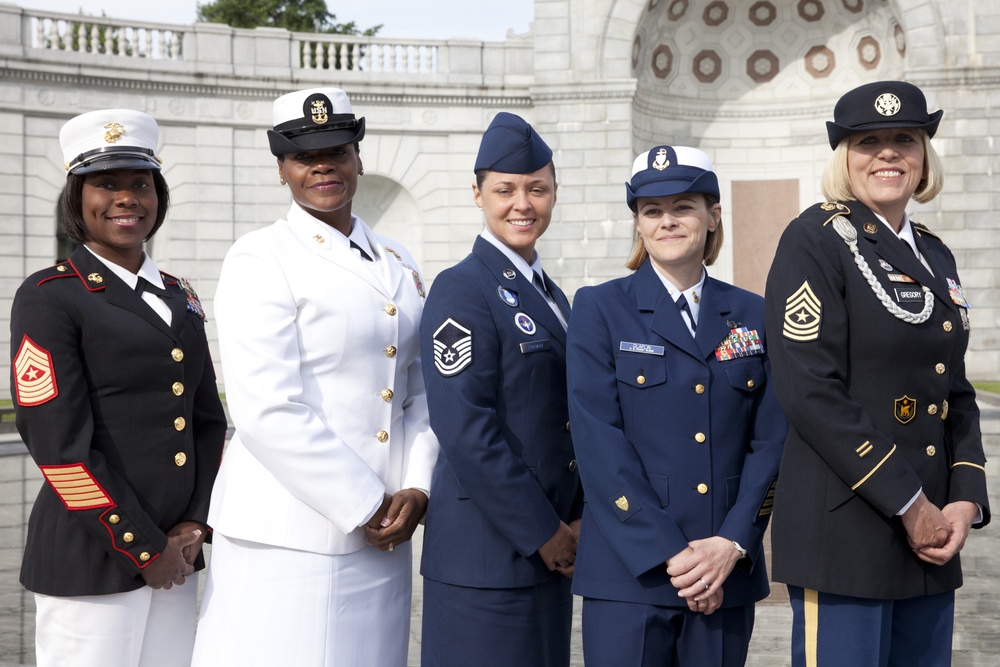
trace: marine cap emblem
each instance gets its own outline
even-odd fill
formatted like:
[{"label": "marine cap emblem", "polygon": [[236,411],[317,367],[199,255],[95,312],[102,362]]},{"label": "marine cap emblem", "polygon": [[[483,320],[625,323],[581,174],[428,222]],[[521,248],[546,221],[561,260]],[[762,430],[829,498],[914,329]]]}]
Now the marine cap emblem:
[{"label": "marine cap emblem", "polygon": [[106,143],[116,143],[125,133],[125,129],[123,125],[117,122],[111,121],[103,127],[106,131],[104,134],[104,139]]},{"label": "marine cap emblem", "polygon": [[875,100],[874,106],[877,112],[884,116],[894,116],[901,110],[901,103],[898,97],[891,93],[884,93]]},{"label": "marine cap emblem", "polygon": [[88,281],[99,284],[104,282],[103,277],[99,273],[93,272],[95,273],[90,273],[87,277]]}]

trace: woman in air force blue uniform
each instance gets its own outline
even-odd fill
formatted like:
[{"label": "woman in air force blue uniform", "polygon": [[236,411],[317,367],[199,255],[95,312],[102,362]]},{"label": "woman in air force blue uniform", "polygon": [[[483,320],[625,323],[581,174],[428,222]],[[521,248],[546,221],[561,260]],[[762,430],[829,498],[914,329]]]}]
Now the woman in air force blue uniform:
[{"label": "woman in air force blue uniform", "polygon": [[950,664],[955,591],[962,583],[959,553],[971,528],[989,522],[984,455],[974,391],[966,378],[964,356],[969,340],[968,305],[951,252],[935,234],[906,216],[911,197],[922,204],[933,199],[942,187],[941,164],[930,143],[943,112],[928,113],[924,94],[915,86],[896,80],[860,85],[839,99],[827,131],[833,152],[822,181],[828,202],[812,206],[788,225],[779,244],[767,282],[767,312],[778,395],[791,423],[776,493],[772,541],[774,579],[788,584],[794,615],[792,665],[872,667]]},{"label": "woman in air force blue uniform", "polygon": [[577,457],[586,497],[573,590],[583,597],[583,645],[587,665],[743,665],[753,625],[754,603],[769,594],[761,541],[770,516],[772,491],[786,429],[771,383],[762,297],[708,277],[703,265],[712,265],[723,242],[719,185],[708,156],[695,148],[657,146],[637,156],[626,192],[636,225],[635,247],[627,265],[635,274],[576,292],[567,356],[571,420]]},{"label": "woman in air force blue uniform", "polygon": [[582,502],[569,431],[565,376],[565,328],[570,310],[565,296],[544,272],[534,245],[549,225],[557,191],[551,150],[523,119],[501,111],[484,134],[475,167],[474,199],[484,213],[486,225],[468,258],[437,276],[428,297],[421,325],[421,348],[431,424],[441,444],[426,518],[421,573],[424,577],[422,665],[558,666],[568,664],[572,608],[570,585]]}]

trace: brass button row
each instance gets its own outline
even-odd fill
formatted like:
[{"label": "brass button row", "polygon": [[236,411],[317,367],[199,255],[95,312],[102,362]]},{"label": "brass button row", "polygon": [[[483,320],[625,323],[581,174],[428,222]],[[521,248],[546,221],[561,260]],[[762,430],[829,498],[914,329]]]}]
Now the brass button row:
[{"label": "brass button row", "polygon": [[380,443],[384,443],[388,440],[389,436],[388,432],[384,430],[381,430],[376,433],[376,436],[375,436]]},{"label": "brass button row", "polygon": [[183,351],[179,348],[173,348],[171,352],[171,356],[174,361],[179,363],[184,360],[184,355]]},{"label": "brass button row", "polygon": [[392,400],[394,394],[391,389],[386,388],[381,391],[381,397],[384,401],[388,402]]},{"label": "brass button row", "polygon": [[389,302],[384,308],[384,310],[388,315],[393,316],[397,314],[397,308],[395,304]]},{"label": "brass button row", "polygon": [[183,383],[179,382],[174,382],[171,387],[172,393],[176,396],[181,396],[184,392],[184,387]]}]

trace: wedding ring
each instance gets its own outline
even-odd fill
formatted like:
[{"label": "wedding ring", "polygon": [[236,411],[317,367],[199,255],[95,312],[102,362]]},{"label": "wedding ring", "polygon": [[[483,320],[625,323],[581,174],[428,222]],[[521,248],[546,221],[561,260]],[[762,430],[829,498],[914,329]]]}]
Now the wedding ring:
[{"label": "wedding ring", "polygon": [[710,586],[711,585],[702,578],[699,580],[704,584],[706,592],[708,589],[709,591]]}]

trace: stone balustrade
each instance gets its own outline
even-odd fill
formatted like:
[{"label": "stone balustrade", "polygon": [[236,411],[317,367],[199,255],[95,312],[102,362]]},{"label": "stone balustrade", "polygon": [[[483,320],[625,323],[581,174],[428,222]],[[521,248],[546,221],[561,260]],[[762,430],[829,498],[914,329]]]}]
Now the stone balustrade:
[{"label": "stone balustrade", "polygon": [[189,75],[318,82],[328,81],[332,70],[344,81],[443,86],[453,85],[522,86],[530,83],[533,75],[533,48],[530,36],[513,36],[501,43],[462,39],[443,40],[393,39],[366,36],[298,33],[276,28],[239,29],[219,24],[173,25],[25,9],[0,3],[0,57],[9,62],[70,63],[78,66]]}]

